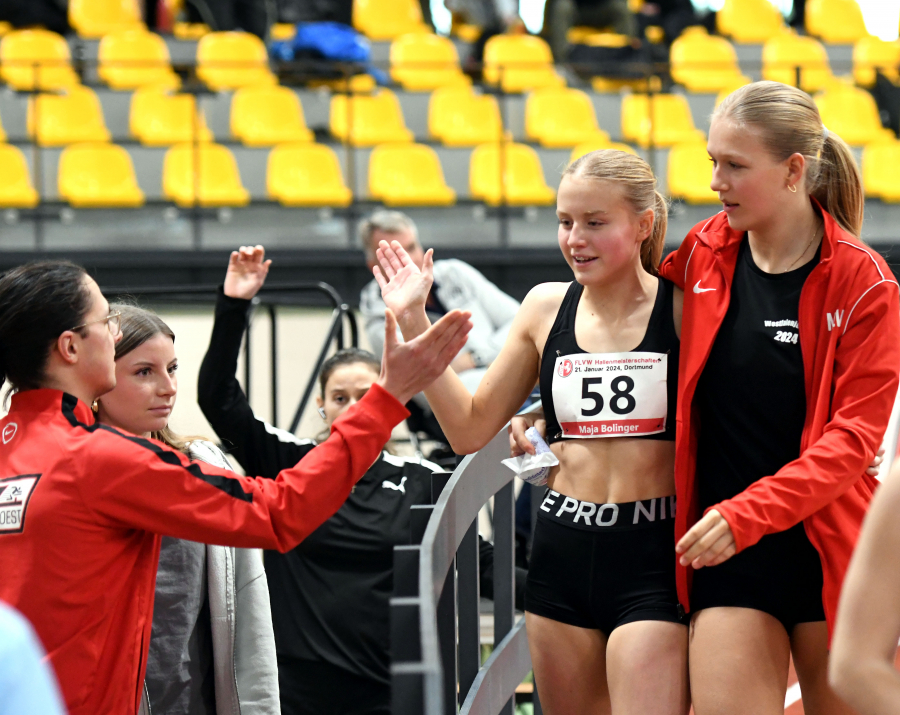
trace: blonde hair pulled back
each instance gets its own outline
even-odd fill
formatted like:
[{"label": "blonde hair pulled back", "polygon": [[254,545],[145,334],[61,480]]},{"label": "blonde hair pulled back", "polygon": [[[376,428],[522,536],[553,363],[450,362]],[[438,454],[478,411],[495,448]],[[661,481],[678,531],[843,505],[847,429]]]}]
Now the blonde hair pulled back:
[{"label": "blonde hair pulled back", "polygon": [[569,164],[563,173],[563,177],[572,176],[596,180],[608,181],[621,188],[624,198],[638,215],[649,209],[655,214],[650,234],[641,244],[640,255],[642,265],[647,272],[653,275],[657,275],[663,251],[667,227],[668,205],[664,196],[656,190],[656,179],[649,165],[639,157],[626,152],[610,149],[604,149],[588,153]]},{"label": "blonde hair pulled back", "polygon": [[796,152],[803,155],[807,163],[805,179],[807,190],[847,233],[860,237],[864,208],[864,197],[860,172],[850,148],[843,140],[832,132],[826,132],[816,105],[810,95],[794,87],[773,81],[760,81],[739,88],[726,97],[713,113],[713,119],[727,119],[742,127],[750,127],[757,131],[764,145],[777,160],[784,161]]}]

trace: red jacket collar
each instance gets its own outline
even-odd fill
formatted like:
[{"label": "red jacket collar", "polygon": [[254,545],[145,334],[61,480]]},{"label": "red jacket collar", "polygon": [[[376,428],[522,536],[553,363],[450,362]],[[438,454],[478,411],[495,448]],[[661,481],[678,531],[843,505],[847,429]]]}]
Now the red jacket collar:
[{"label": "red jacket collar", "polygon": [[39,413],[54,410],[62,411],[64,405],[71,409],[74,404],[74,414],[78,421],[88,425],[94,424],[95,420],[93,413],[88,405],[71,395],[60,390],[52,389],[33,389],[12,394],[10,413]]},{"label": "red jacket collar", "polygon": [[[730,227],[725,212],[720,212],[711,218],[696,235],[699,241],[708,247],[717,254],[737,249],[745,234]],[[814,197],[810,196],[811,203],[818,209],[823,218],[825,230],[819,263],[826,263],[833,257],[838,239],[852,238],[819,203]]]}]

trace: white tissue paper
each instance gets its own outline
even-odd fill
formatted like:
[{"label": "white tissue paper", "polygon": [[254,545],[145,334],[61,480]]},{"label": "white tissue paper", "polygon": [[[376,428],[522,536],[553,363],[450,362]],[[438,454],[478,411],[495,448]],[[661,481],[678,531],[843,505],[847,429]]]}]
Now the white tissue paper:
[{"label": "white tissue paper", "polygon": [[513,471],[521,479],[536,486],[542,486],[546,484],[551,467],[558,465],[559,461],[550,450],[549,446],[543,439],[535,427],[531,427],[524,433],[535,448],[535,454],[525,454],[519,457],[504,459],[502,463]]}]

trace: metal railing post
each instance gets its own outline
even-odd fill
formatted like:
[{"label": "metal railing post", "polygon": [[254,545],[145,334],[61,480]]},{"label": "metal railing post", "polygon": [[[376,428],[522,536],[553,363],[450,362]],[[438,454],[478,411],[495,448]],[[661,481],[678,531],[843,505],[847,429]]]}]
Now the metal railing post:
[{"label": "metal railing post", "polygon": [[[496,648],[514,626],[514,551],[515,547],[514,536],[514,483],[510,481],[498,491],[494,497],[493,525],[494,531],[494,645]],[[514,699],[511,698],[498,715],[514,715]]]},{"label": "metal railing post", "polygon": [[477,520],[474,520],[468,529],[457,551],[458,643],[459,695],[460,703],[464,700],[476,677],[481,664],[480,659],[480,618],[479,607],[480,587],[479,552]]},{"label": "metal railing post", "polygon": [[277,317],[276,306],[269,303],[268,308],[271,330],[270,336],[271,344],[271,411],[272,417],[271,424],[277,427],[279,418],[278,405],[278,380],[277,337]]}]

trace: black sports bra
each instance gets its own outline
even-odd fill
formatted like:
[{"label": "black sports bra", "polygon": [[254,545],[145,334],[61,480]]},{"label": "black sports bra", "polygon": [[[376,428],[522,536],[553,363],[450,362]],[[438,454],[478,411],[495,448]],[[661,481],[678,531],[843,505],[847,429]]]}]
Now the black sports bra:
[{"label": "black sports bra", "polygon": [[[580,438],[588,437],[627,436],[630,429],[647,431],[648,427],[639,428],[628,422],[628,413],[634,409],[635,402],[629,392],[636,382],[629,376],[652,370],[652,363],[658,362],[663,355],[667,356],[664,379],[666,383],[664,393],[655,395],[656,432],[631,437],[671,441],[675,439],[677,386],[680,342],[675,329],[673,313],[673,283],[659,277],[659,287],[644,337],[638,346],[629,352],[651,354],[636,360],[619,360],[615,362],[649,363],[622,366],[610,365],[604,360],[594,360],[595,367],[578,365],[579,359],[557,361],[560,357],[588,355],[577,343],[575,337],[575,318],[584,287],[575,280],[570,284],[547,339],[542,355],[539,384],[547,427],[548,443],[571,438],[563,432],[573,435],[580,430]],[[553,388],[554,374],[566,379],[573,372],[584,371],[583,375],[574,375],[575,399],[579,404],[566,405],[567,411],[578,410],[580,422],[565,422],[566,427],[561,427],[554,400]],[[600,421],[593,423],[583,419],[585,415],[595,416]],[[663,390],[658,379],[656,392]],[[649,420],[632,420],[648,424]],[[579,390],[577,383],[580,377],[582,383]]]}]

